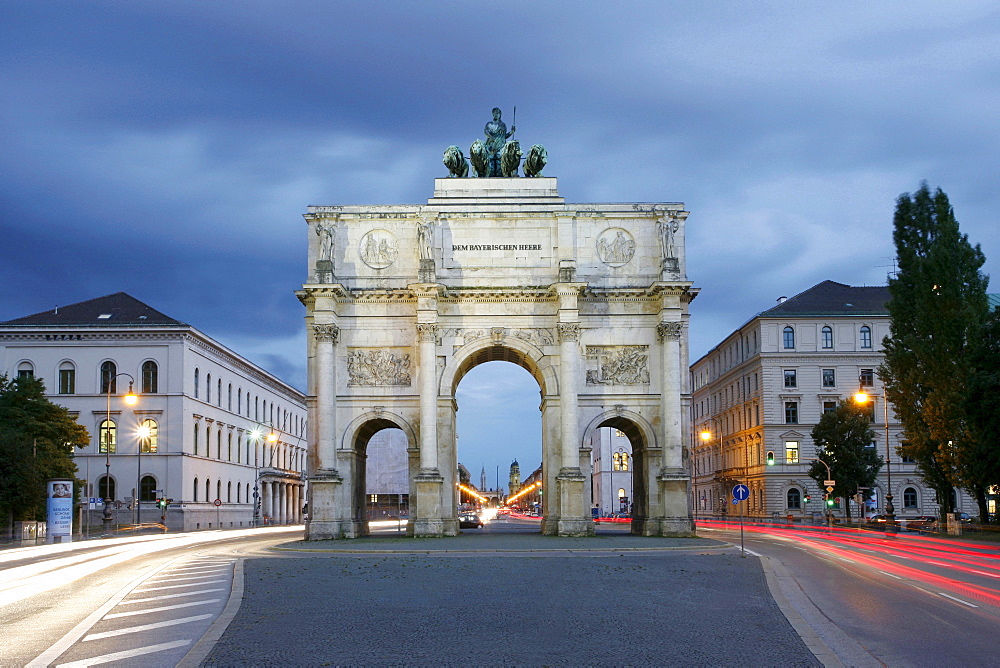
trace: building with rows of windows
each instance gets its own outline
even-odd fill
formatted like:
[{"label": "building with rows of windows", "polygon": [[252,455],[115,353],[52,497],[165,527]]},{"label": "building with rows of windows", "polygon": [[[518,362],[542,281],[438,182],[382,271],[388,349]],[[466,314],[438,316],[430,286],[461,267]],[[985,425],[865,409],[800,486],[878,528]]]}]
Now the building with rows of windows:
[{"label": "building with rows of windows", "polygon": [[592,467],[592,498],[600,516],[607,516],[623,513],[630,513],[634,501],[632,491],[633,467],[634,463],[631,442],[625,433],[615,428],[604,427],[597,430],[590,444]]},{"label": "building with rows of windows", "polygon": [[[897,518],[937,514],[939,506],[934,491],[923,483],[915,463],[896,454],[903,433],[891,406],[884,404],[883,388],[876,371],[883,359],[881,341],[889,334],[888,287],[853,287],[826,280],[750,319],[690,367],[692,392],[691,415],[692,506],[700,516],[732,513],[732,489],[736,484],[745,483],[751,491],[744,509],[747,515],[763,518],[790,517],[795,521],[823,511],[823,492],[807,474],[816,453],[810,434],[823,412],[831,410],[862,388],[874,397],[875,447],[884,460],[888,444],[890,473],[884,465],[866,503],[866,514],[884,513],[890,475]],[[973,499],[956,488],[957,511],[977,513]],[[846,499],[833,509],[836,516],[844,516]],[[858,506],[852,506],[852,516],[858,517]]]},{"label": "building with rows of windows", "polygon": [[[91,444],[75,453],[83,501],[80,518],[85,526],[101,526],[104,505],[99,499],[111,499],[115,524],[165,520],[169,528],[187,530],[252,526],[265,523],[296,523],[302,521],[303,491],[307,449],[305,397],[302,393],[183,322],[170,318],[125,293],[119,293],[0,323],[0,372],[12,376],[29,374],[43,379],[49,399],[66,407],[91,434]],[[136,405],[126,405],[122,396],[131,388],[139,395]],[[157,507],[157,499],[173,499],[166,511]]]}]

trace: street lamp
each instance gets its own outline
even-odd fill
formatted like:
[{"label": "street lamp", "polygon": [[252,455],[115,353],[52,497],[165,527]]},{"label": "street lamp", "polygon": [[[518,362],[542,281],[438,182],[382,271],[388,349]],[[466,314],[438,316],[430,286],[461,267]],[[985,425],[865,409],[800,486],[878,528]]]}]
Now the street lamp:
[{"label": "street lamp", "polygon": [[137,471],[135,499],[135,505],[136,509],[135,518],[135,526],[141,522],[141,508],[140,504],[141,500],[141,453],[144,442],[150,438],[152,431],[148,424],[142,424],[137,430],[138,441],[137,454]]},{"label": "street lamp", "polygon": [[[722,422],[720,418],[713,416],[709,416],[708,421],[702,428],[698,435],[707,447],[713,438],[712,426],[713,424],[718,428],[717,431],[719,446],[719,456],[722,457]],[[694,487],[696,506],[696,517],[698,507],[702,501],[698,498],[697,491],[697,480],[698,474],[696,473],[694,477]],[[728,510],[724,500],[720,507],[720,514]],[[708,455],[711,459],[711,450]]]},{"label": "street lamp", "polygon": [[[107,411],[104,434],[105,438],[106,468],[104,505],[102,519],[104,530],[108,531],[113,520],[111,508],[112,498],[111,500],[110,455],[112,445],[111,438],[111,394],[116,385],[115,381],[120,376],[125,376],[130,379],[128,393],[123,397],[126,404],[132,406],[136,405],[138,398],[134,391],[134,377],[127,373],[118,373],[114,375],[109,374],[103,378],[106,384],[107,404]],[[117,424],[115,430],[115,448],[117,445]]]},{"label": "street lamp", "polygon": [[[258,446],[263,442],[273,444],[278,441],[278,436],[275,432],[274,427],[268,423],[259,424],[251,433],[251,437]],[[253,490],[253,523],[254,527],[258,526],[260,521],[261,501],[259,490],[259,477],[260,463],[255,450],[255,482]],[[265,425],[270,428],[265,437],[263,428]],[[273,449],[271,459],[273,460]]]},{"label": "street lamp", "polygon": [[[893,534],[898,532],[895,516],[895,510],[891,488],[890,447],[890,442],[888,412],[888,402],[884,395],[883,396],[886,458],[885,459],[887,479],[887,489],[885,509],[886,511],[886,533]],[[874,393],[865,392],[862,383],[858,392],[854,396],[854,401],[859,404],[865,404],[869,399],[873,399],[880,396]],[[858,382],[861,383],[860,377]]]}]

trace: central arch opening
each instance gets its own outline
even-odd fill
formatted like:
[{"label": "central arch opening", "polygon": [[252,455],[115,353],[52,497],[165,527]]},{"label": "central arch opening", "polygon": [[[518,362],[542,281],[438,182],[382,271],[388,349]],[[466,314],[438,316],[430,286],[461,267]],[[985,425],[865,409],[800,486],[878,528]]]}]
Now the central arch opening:
[{"label": "central arch opening", "polygon": [[539,532],[545,505],[542,464],[541,375],[524,356],[508,348],[492,346],[467,358],[457,375],[455,393],[457,409],[456,420],[457,476],[459,487],[457,512],[462,532],[503,533]]}]

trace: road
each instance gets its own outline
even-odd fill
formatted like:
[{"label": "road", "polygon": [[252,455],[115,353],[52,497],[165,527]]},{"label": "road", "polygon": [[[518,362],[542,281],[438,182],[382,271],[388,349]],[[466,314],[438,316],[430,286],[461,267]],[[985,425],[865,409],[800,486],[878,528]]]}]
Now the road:
[{"label": "road", "polygon": [[94,665],[111,662],[123,666],[177,665],[225,610],[242,557],[301,536],[301,527],[228,532],[208,532],[119,538],[6,550],[0,556],[0,628],[4,628],[0,651],[0,666],[46,665]]},{"label": "road", "polygon": [[[1000,665],[995,638],[1000,626],[1000,545],[963,542],[904,533],[891,537],[879,532],[850,529],[830,531],[748,526],[744,533],[745,547],[768,561],[791,607],[847,665],[925,666],[930,665]],[[718,523],[699,523],[700,536],[721,538],[740,545],[739,528]]]}]

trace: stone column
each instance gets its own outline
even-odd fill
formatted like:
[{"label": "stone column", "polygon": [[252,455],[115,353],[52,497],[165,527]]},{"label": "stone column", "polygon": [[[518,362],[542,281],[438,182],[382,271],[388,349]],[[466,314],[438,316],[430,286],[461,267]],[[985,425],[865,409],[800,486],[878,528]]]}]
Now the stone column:
[{"label": "stone column", "polygon": [[681,375],[680,341],[683,333],[683,324],[678,321],[660,322],[656,329],[661,345],[661,379],[662,460],[660,472],[657,478],[659,485],[661,514],[659,531],[660,535],[693,535],[694,529],[687,490],[689,477],[683,463],[683,443],[681,405],[682,382]]},{"label": "stone column", "polygon": [[269,484],[261,480],[259,486],[260,487],[261,509],[261,519],[262,523],[265,516],[271,517],[270,491]]},{"label": "stone column", "polygon": [[[579,447],[578,370],[580,327],[578,322],[558,322],[557,327],[560,343],[560,389],[559,393],[560,421],[560,469],[557,478],[559,505],[558,518],[556,524],[558,535],[589,535],[594,533],[593,521],[589,516],[586,501],[586,478],[581,471]],[[561,311],[560,317],[566,315]]]},{"label": "stone column", "polygon": [[[411,511],[412,519],[411,525],[414,536],[442,536],[446,534],[445,517],[454,514],[454,509],[447,508],[444,502],[443,485],[444,480],[440,472],[437,418],[438,399],[436,342],[437,326],[435,322],[418,322],[416,326],[419,349],[420,389],[419,401],[420,415],[420,432],[419,473],[415,476],[414,485],[416,490],[415,509]],[[426,307],[418,310],[418,316],[427,319],[436,318],[436,301],[423,294],[417,301]],[[435,313],[427,313],[426,303],[435,303]]]},{"label": "stone column", "polygon": [[306,540],[339,538],[352,534],[351,489],[350,480],[346,485],[336,466],[336,446],[338,435],[336,420],[337,364],[336,347],[340,331],[336,324],[313,324],[313,333],[315,344],[314,366],[312,370],[315,375],[315,422],[312,426],[315,452],[310,456],[315,465],[310,467],[310,520],[306,527]]},{"label": "stone column", "polygon": [[317,439],[316,472],[336,471],[335,451],[336,435],[336,366],[335,349],[339,336],[339,328],[332,324],[313,325],[316,344],[317,387],[317,423],[316,427]]}]

